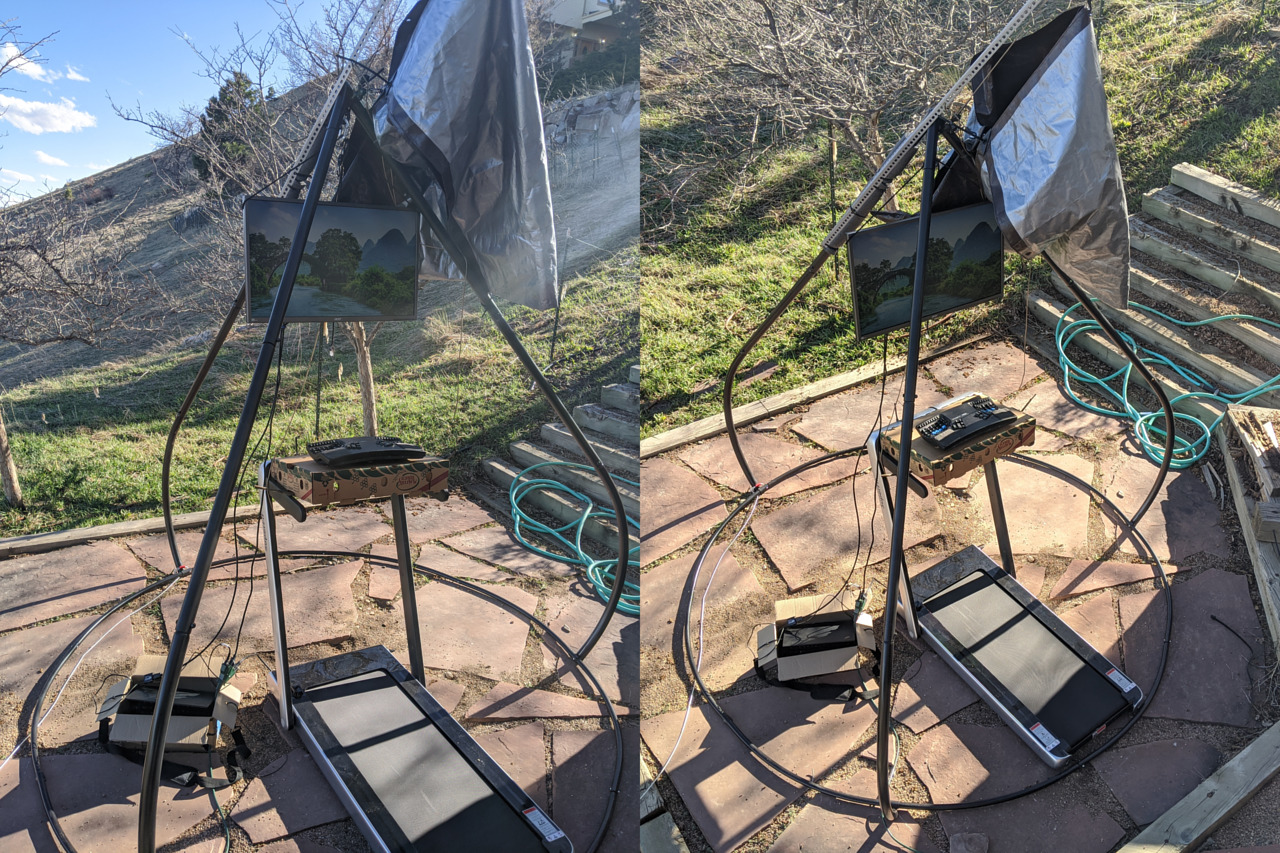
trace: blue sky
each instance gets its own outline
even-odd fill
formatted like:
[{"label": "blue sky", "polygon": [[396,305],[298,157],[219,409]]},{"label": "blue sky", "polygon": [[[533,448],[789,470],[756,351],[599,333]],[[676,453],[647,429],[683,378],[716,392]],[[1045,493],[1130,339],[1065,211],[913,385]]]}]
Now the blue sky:
[{"label": "blue sky", "polygon": [[[204,67],[182,35],[202,50],[232,47],[238,43],[235,24],[248,36],[266,37],[278,20],[267,0],[219,0],[213,3],[146,0],[111,2],[6,0],[0,19],[20,25],[22,38],[30,42],[55,32],[52,39],[38,50],[44,62],[8,72],[0,81],[0,192],[35,195],[155,149],[157,143],[142,126],[117,118],[110,104],[174,113],[183,105],[203,105],[217,87],[200,73]],[[306,0],[298,5],[303,21],[321,17],[321,0]],[[0,43],[0,52],[13,50]]]}]

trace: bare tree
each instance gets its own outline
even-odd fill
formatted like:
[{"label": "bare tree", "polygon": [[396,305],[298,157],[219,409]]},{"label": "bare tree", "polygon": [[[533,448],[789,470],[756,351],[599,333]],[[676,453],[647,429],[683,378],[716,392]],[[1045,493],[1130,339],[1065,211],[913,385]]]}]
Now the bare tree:
[{"label": "bare tree", "polygon": [[[868,171],[881,165],[891,142],[950,85],[957,73],[1022,4],[1022,0],[841,0],[656,0],[648,6],[649,61],[676,68],[683,77],[682,90],[698,94],[693,100],[706,111],[701,120],[733,126],[737,137],[756,139],[762,121],[809,128],[824,125],[835,129]],[[660,151],[649,155],[650,165],[671,178],[646,189],[650,198],[672,195],[687,177],[687,166],[667,160]]]},{"label": "bare tree", "polygon": [[[26,346],[75,341],[94,347],[122,333],[147,327],[165,308],[156,301],[161,296],[150,273],[134,269],[129,260],[135,246],[119,239],[113,225],[129,212],[127,207],[106,223],[87,206],[66,204],[50,196],[15,207],[0,209],[0,341]],[[22,505],[22,492],[5,425],[0,417],[0,474],[5,498],[12,506]]]},{"label": "bare tree", "polygon": [[[403,16],[405,0],[383,4],[369,0],[332,0],[315,23],[303,23],[295,0],[273,0],[278,25],[266,35],[252,38],[240,33],[239,43],[226,51],[211,51],[190,45],[205,65],[204,75],[218,90],[205,106],[168,113],[114,105],[118,116],[145,125],[154,137],[194,165],[169,176],[174,183],[188,190],[199,176],[206,189],[206,204],[213,226],[210,250],[191,267],[192,280],[204,282],[230,296],[243,280],[241,193],[278,194],[281,180],[297,156],[335,74],[349,60],[358,60],[357,75],[370,74],[374,90],[379,76],[385,77],[396,27]],[[361,323],[341,323],[356,353],[365,432],[376,435],[376,413],[370,345],[379,328],[365,329]],[[271,81],[283,62],[282,94],[277,95]],[[373,27],[359,57],[352,56],[363,33]]]}]

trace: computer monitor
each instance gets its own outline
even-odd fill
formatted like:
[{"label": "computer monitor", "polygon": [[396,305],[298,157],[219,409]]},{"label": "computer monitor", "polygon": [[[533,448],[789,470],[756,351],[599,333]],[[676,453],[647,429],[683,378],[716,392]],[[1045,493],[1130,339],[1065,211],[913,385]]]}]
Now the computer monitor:
[{"label": "computer monitor", "polygon": [[[286,315],[286,322],[415,320],[417,303],[420,214],[412,210],[343,204],[320,203],[315,214]],[[250,322],[268,321],[302,208],[301,201],[248,197],[244,207],[244,238],[247,290],[246,311]]]},{"label": "computer monitor", "polygon": [[[1003,242],[991,203],[979,203],[932,214],[925,280],[924,318],[934,317],[999,298],[1004,285]],[[857,337],[863,339],[907,326],[909,322],[919,229],[918,216],[892,223],[864,229],[849,235],[848,246]]]}]

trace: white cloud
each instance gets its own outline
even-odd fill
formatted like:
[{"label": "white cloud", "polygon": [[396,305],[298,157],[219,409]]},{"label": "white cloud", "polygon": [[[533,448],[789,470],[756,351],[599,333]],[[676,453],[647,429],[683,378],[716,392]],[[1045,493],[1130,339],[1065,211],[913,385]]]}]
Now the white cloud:
[{"label": "white cloud", "polygon": [[90,82],[89,78],[79,73],[74,67],[67,64],[66,79],[78,82]]},{"label": "white cloud", "polygon": [[8,182],[15,182],[28,181],[33,182],[36,180],[33,176],[20,172],[6,168],[0,168],[0,180]]},{"label": "white cloud", "polygon": [[37,135],[46,132],[68,132],[96,126],[96,119],[93,115],[76,109],[74,101],[64,98],[58,103],[50,102],[28,101],[0,93],[0,120],[7,121],[19,129]]},{"label": "white cloud", "polygon": [[0,65],[9,65],[11,70],[41,82],[50,83],[60,78],[62,74],[50,70],[44,65],[33,60],[31,56],[21,56],[21,51],[15,43],[10,42],[0,45]]},{"label": "white cloud", "polygon": [[44,181],[51,184],[59,182],[55,176],[47,174],[42,173],[39,177]]},{"label": "white cloud", "polygon": [[48,154],[37,149],[34,153],[37,159],[43,164],[55,166],[68,166],[67,162],[61,159]]},{"label": "white cloud", "polygon": [[93,169],[96,171],[100,171],[104,170],[108,168],[110,164],[101,164],[93,162],[85,163],[85,168]]}]

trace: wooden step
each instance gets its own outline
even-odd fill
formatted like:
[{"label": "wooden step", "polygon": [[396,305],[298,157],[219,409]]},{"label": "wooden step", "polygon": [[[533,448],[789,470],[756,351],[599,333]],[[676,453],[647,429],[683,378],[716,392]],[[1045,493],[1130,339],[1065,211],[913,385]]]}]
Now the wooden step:
[{"label": "wooden step", "polygon": [[[621,445],[606,442],[598,437],[588,441],[607,468],[625,475],[634,480],[638,480],[640,468],[638,449],[634,447],[628,448]],[[547,423],[541,429],[540,437],[542,441],[562,451],[572,454],[575,459],[580,458],[580,450],[570,431],[560,423]]]},{"label": "wooden step", "polygon": [[630,367],[628,373],[628,382],[636,385],[640,385],[640,367],[638,364]]},{"label": "wooden step", "polygon": [[600,401],[601,405],[634,415],[638,416],[640,412],[640,398],[638,385],[630,383],[618,383],[605,386],[602,390]]},{"label": "wooden step", "polygon": [[1144,212],[1205,241],[1238,254],[1260,265],[1275,271],[1280,271],[1280,241],[1243,226],[1227,225],[1201,215],[1188,207],[1176,188],[1166,187],[1148,192],[1143,198],[1142,207]]},{"label": "wooden step", "polygon": [[1269,198],[1250,188],[1221,177],[1191,164],[1184,163],[1173,166],[1170,183],[1188,190],[1212,203],[1239,214],[1249,217],[1276,227],[1280,227],[1280,201]]},{"label": "wooden step", "polygon": [[1245,294],[1255,298],[1280,312],[1280,295],[1243,276],[1238,269],[1230,269],[1194,250],[1177,246],[1167,234],[1131,216],[1130,221],[1130,239],[1132,247],[1187,273],[1197,279],[1222,291]]},{"label": "wooden step", "polygon": [[[1107,340],[1101,332],[1087,332],[1074,336],[1072,345],[1081,347],[1112,369],[1117,369],[1129,364],[1127,358]],[[1056,328],[1066,307],[1044,292],[1034,291],[1028,295],[1028,305],[1036,318],[1051,330]],[[1210,423],[1221,414],[1222,406],[1213,407],[1209,402],[1198,399],[1183,400],[1175,406],[1175,410],[1184,411]],[[1171,399],[1189,391],[1180,382],[1152,369],[1156,379]],[[1072,313],[1073,318],[1086,317],[1082,309]],[[1146,386],[1139,376],[1132,381],[1140,386]]]},{"label": "wooden step", "polygon": [[[1207,319],[1218,315],[1209,309],[1189,298],[1178,285],[1164,282],[1158,274],[1135,263],[1131,268],[1130,282],[1133,290],[1152,300],[1166,303],[1175,307],[1197,320]],[[1280,368],[1280,333],[1268,326],[1248,321],[1232,321],[1213,324],[1213,328],[1239,340],[1263,358]]]},{"label": "wooden step", "polygon": [[[598,505],[612,510],[612,502],[606,487],[594,474],[563,466],[552,466],[535,472],[537,476],[556,479],[594,499]],[[518,441],[510,444],[509,449],[516,463],[526,468],[540,463],[569,461],[528,442]],[[639,519],[639,495],[637,490],[620,483],[615,483],[621,496],[625,510],[632,519]]]},{"label": "wooden step", "polygon": [[627,446],[639,446],[639,419],[622,412],[595,404],[586,404],[575,407],[572,418],[585,430],[590,430],[617,439]]},{"label": "wooden step", "polygon": [[[1187,366],[1207,380],[1232,393],[1242,393],[1273,378],[1245,364],[1238,363],[1224,352],[1175,326],[1169,325],[1137,309],[1121,311],[1099,302],[1103,312],[1115,325],[1129,332],[1137,340]],[[1273,392],[1255,398],[1255,405],[1280,405],[1280,393]],[[1053,281],[1063,295],[1072,298],[1066,287],[1054,276]]]},{"label": "wooden step", "polygon": [[[563,496],[552,492],[537,490],[529,494],[525,500],[561,523],[572,523],[581,517],[583,507]],[[504,460],[492,458],[481,463],[489,479],[505,490],[509,489],[511,484],[521,471]],[[616,547],[618,534],[615,527],[610,523],[592,518],[584,526],[584,535],[599,543],[608,547]]]}]

